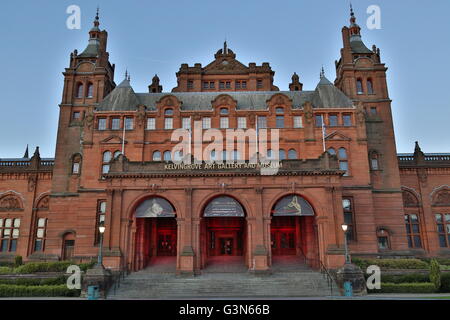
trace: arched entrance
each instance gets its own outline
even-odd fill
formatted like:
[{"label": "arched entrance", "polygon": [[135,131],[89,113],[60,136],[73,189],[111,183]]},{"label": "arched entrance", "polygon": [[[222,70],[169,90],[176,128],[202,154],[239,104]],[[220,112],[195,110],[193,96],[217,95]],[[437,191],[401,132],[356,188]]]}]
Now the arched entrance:
[{"label": "arched entrance", "polygon": [[142,202],[136,209],[135,213],[136,223],[135,246],[135,258],[134,265],[136,270],[144,268],[152,264],[163,261],[172,265],[175,267],[177,251],[177,228],[176,213],[174,207],[166,199],[159,197],[151,197]]},{"label": "arched entrance", "polygon": [[211,200],[205,207],[203,211],[201,239],[202,252],[201,261],[201,267],[204,268],[208,265],[212,265],[227,264],[229,268],[237,267],[244,266],[244,258],[246,254],[246,229],[245,210],[239,202],[233,198],[228,196],[220,196]]},{"label": "arched entrance", "polygon": [[302,197],[294,194],[286,196],[278,200],[272,208],[271,231],[271,250],[273,263],[288,261],[301,261],[306,262],[311,265],[315,265],[318,256],[317,243],[314,226],[314,211],[309,202]]}]

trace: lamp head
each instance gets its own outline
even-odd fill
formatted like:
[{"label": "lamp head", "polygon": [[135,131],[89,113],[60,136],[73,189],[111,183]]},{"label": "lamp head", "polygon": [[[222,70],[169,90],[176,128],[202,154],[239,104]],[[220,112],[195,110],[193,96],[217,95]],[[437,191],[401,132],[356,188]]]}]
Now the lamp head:
[{"label": "lamp head", "polygon": [[102,235],[104,233],[106,228],[105,229],[104,223],[101,223],[99,226],[99,231]]},{"label": "lamp head", "polygon": [[341,226],[343,231],[346,232],[348,228],[348,225],[344,224],[342,224],[342,226]]}]

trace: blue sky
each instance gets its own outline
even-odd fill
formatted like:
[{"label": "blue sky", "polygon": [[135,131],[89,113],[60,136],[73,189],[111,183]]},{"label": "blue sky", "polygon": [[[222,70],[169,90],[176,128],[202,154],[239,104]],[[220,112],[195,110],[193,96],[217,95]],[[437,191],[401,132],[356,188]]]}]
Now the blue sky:
[{"label": "blue sky", "polygon": [[[335,80],[334,60],[338,59],[342,45],[341,28],[349,23],[349,1],[325,0],[308,1],[298,0],[231,0],[225,1],[197,0],[183,1],[179,0],[79,1],[52,0],[28,1],[16,0],[2,3],[0,14],[0,38],[2,42],[0,53],[1,78],[0,123],[0,158],[22,157],[27,142],[32,150],[39,144],[42,157],[53,157],[63,81],[62,73],[69,62],[69,54],[75,49],[82,50],[86,47],[97,3],[100,7],[101,28],[109,32],[108,50],[111,62],[116,64],[116,84],[121,81],[126,68],[130,71],[135,92],[145,92],[154,74],[158,74],[165,91],[169,91],[177,84],[175,75],[181,63],[209,63],[226,38],[229,46],[243,64],[269,62],[275,72],[275,83],[282,90],[287,90],[292,73],[297,71],[306,91],[316,87],[322,63],[328,79]],[[450,62],[450,0],[421,1],[413,0],[353,0],[357,21],[362,28],[363,40],[369,48],[375,43],[381,50],[381,56],[388,68],[388,83],[392,106],[398,152],[413,152],[414,141],[419,140],[424,152],[450,152],[448,129],[450,117]],[[66,8],[73,4],[81,6],[81,30],[69,30],[66,26]],[[366,26],[368,5],[378,5],[381,9],[381,30],[369,30]]]}]

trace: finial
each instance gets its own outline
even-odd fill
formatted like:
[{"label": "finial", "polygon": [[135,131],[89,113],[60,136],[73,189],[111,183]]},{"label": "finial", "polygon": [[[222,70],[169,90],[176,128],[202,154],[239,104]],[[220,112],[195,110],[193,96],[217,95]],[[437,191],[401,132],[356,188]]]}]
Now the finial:
[{"label": "finial", "polygon": [[126,68],[125,75],[125,80],[129,79],[128,78],[128,71]]},{"label": "finial", "polygon": [[323,78],[325,75],[323,64],[321,70],[320,74],[320,78]]},{"label": "finial", "polygon": [[419,147],[419,143],[417,140],[415,143],[415,152],[420,152],[421,150],[420,145]]},{"label": "finial", "polygon": [[350,4],[350,12],[351,16],[354,16],[353,8],[351,2]]},{"label": "finial", "polygon": [[94,24],[94,26],[98,27],[100,23],[99,22],[99,6],[97,6],[96,14]]},{"label": "finial", "polygon": [[227,42],[225,38],[224,45],[223,54],[227,54],[228,53],[227,50],[228,52],[227,47]]},{"label": "finial", "polygon": [[29,148],[28,143],[25,151],[23,159],[24,158],[29,158]]}]

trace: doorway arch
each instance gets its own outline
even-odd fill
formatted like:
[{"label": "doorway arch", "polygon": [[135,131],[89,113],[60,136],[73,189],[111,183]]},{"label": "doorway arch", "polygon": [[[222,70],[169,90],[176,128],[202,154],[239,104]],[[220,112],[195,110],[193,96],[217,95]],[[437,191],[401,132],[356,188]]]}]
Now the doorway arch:
[{"label": "doorway arch", "polygon": [[[139,270],[147,267],[152,264],[155,264],[162,260],[157,258],[166,258],[164,263],[168,263],[175,266],[176,262],[177,248],[177,229],[176,212],[174,206],[164,198],[155,196],[147,198],[136,207],[135,214],[136,225],[135,242],[134,269]],[[170,257],[174,259],[167,259]]]},{"label": "doorway arch", "polygon": [[246,242],[247,233],[246,214],[246,210],[239,201],[232,197],[227,195],[219,195],[208,201],[204,207],[202,214],[201,229],[201,268],[205,268],[208,264],[215,263],[221,263],[225,264],[230,263],[245,265],[244,261],[247,254]]},{"label": "doorway arch", "polygon": [[276,201],[271,210],[271,225],[270,229],[271,233],[271,248],[272,260],[278,261],[282,261],[284,257],[291,256],[290,260],[297,258],[311,265],[316,265],[318,258],[318,252],[316,231],[314,226],[315,222],[315,212],[312,206],[306,199],[299,195],[295,194],[290,194],[282,197]]}]

